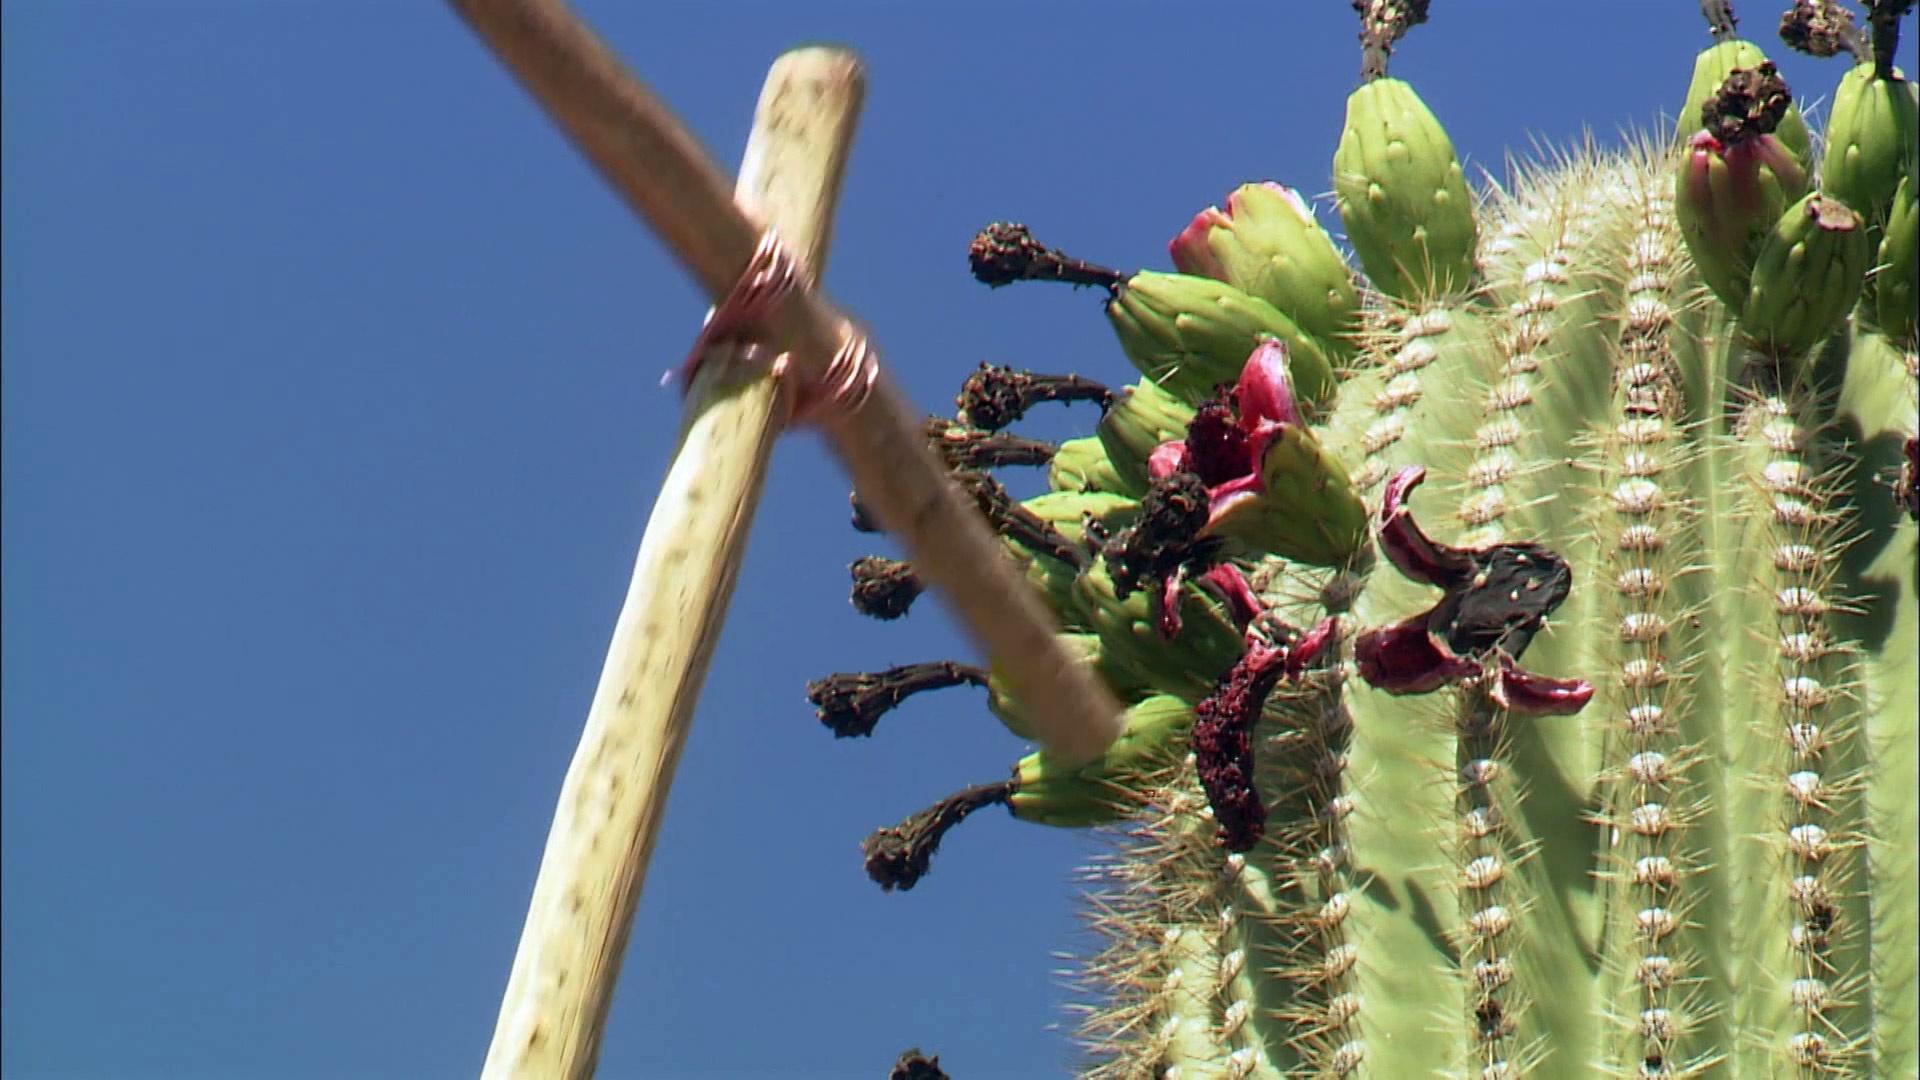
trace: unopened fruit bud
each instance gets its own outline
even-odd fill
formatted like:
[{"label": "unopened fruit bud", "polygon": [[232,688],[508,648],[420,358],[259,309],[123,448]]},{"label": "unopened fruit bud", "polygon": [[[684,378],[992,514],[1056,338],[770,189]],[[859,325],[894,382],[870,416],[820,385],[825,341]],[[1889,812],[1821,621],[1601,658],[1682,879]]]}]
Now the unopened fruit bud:
[{"label": "unopened fruit bud", "polygon": [[1338,210],[1351,243],[1376,289],[1403,300],[1421,300],[1464,291],[1472,282],[1477,234],[1472,200],[1451,140],[1408,83],[1385,77],[1363,85],[1348,97],[1345,127],[1332,165]]},{"label": "unopened fruit bud", "polygon": [[1820,189],[1843,202],[1873,224],[1886,220],[1895,190],[1913,167],[1916,144],[1917,111],[1913,85],[1901,77],[1878,78],[1872,63],[1862,63],[1845,73],[1835,93],[1826,134],[1826,145],[1821,164]]},{"label": "unopened fruit bud", "polygon": [[1154,451],[1165,442],[1183,438],[1194,413],[1193,407],[1148,380],[1144,380],[1120,392],[1097,428],[1098,439],[1116,472],[1144,492],[1148,483],[1148,461]]},{"label": "unopened fruit bud", "polygon": [[1180,633],[1170,642],[1161,632],[1161,595],[1155,590],[1134,590],[1121,599],[1105,566],[1097,562],[1081,572],[1073,583],[1074,597],[1090,629],[1099,634],[1105,655],[1161,692],[1198,700],[1212,690],[1213,681],[1237,659],[1244,647],[1244,639],[1227,606],[1189,581],[1174,592]]},{"label": "unopened fruit bud", "polygon": [[1761,137],[1728,146],[1704,131],[1690,141],[1676,193],[1676,212],[1683,232],[1710,285],[1721,291],[1714,275],[1732,272],[1743,251],[1763,234],[1780,211],[1806,193],[1806,175],[1775,141]]},{"label": "unopened fruit bud", "polygon": [[1217,385],[1234,381],[1247,355],[1262,337],[1285,341],[1293,358],[1293,377],[1300,396],[1311,407],[1329,398],[1335,387],[1332,364],[1323,346],[1270,304],[1221,281],[1197,276],[1142,271],[1129,279],[1106,308],[1125,355],[1141,373],[1178,398],[1194,402],[1211,395]]},{"label": "unopened fruit bud", "polygon": [[1339,361],[1350,359],[1358,305],[1350,269],[1299,193],[1282,185],[1272,182],[1242,185],[1228,196],[1226,210],[1208,206],[1168,245],[1174,264],[1181,272],[1222,280],[1268,303],[1322,342]]},{"label": "unopened fruit bud", "polygon": [[[1098,635],[1088,632],[1070,632],[1055,635],[1065,654],[1093,670],[1096,676],[1122,701],[1137,699],[1151,691],[1146,680],[1107,654]],[[1024,739],[1032,739],[1034,734],[1023,696],[1003,666],[995,662],[990,668],[988,683],[990,709],[1013,734]]]},{"label": "unopened fruit bud", "polygon": [[1893,340],[1911,344],[1915,335],[1916,303],[1920,301],[1920,290],[1916,290],[1916,275],[1920,273],[1920,207],[1916,203],[1916,181],[1913,175],[1903,178],[1893,197],[1870,284],[1874,291],[1875,313],[1882,330]]},{"label": "unopened fruit bud", "polygon": [[1149,698],[1127,709],[1123,732],[1096,762],[1070,769],[1043,751],[1026,756],[1015,767],[1008,807],[1016,818],[1036,823],[1074,829],[1113,822],[1140,808],[1158,775],[1169,772],[1186,752],[1186,740],[1194,719],[1193,709],[1179,698],[1162,695]]},{"label": "unopened fruit bud", "polygon": [[1135,497],[1145,492],[1144,473],[1137,479],[1130,478],[1116,468],[1100,438],[1091,436],[1062,442],[1049,465],[1048,482],[1053,490],[1063,492],[1096,492],[1118,494]]},{"label": "unopened fruit bud", "polygon": [[1867,267],[1869,244],[1865,225],[1860,216],[1835,198],[1818,193],[1807,196],[1783,213],[1763,245],[1754,267],[1751,290],[1741,321],[1742,331],[1753,341],[1777,356],[1813,349],[1834,332],[1859,297]]}]

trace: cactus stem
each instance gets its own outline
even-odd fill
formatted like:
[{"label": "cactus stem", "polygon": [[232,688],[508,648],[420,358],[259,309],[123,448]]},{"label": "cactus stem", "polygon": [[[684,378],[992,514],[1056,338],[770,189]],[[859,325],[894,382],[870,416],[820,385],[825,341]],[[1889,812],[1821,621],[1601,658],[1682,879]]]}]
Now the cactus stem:
[{"label": "cactus stem", "polygon": [[886,891],[909,890],[930,870],[930,862],[946,832],[978,810],[990,805],[1005,804],[1015,791],[1012,780],[968,787],[905,819],[897,825],[876,830],[863,841],[862,848],[867,874]]},{"label": "cactus stem", "polygon": [[1869,11],[1868,20],[1871,33],[1876,79],[1893,79],[1898,48],[1900,19],[1913,10],[1916,0],[1865,0]]},{"label": "cactus stem", "polygon": [[1095,401],[1104,413],[1113,402],[1114,394],[1106,385],[1075,375],[1045,375],[983,363],[966,381],[955,399],[960,424],[983,431],[997,431],[1018,420],[1034,405],[1049,402],[1071,403],[1077,401]]},{"label": "cactus stem", "polygon": [[1429,0],[1353,0],[1353,7],[1363,23],[1360,38],[1362,46],[1361,81],[1370,82],[1387,76],[1389,59],[1395,43],[1413,26],[1427,21]]},{"label": "cactus stem", "polygon": [[975,280],[994,288],[1025,280],[1046,280],[1063,282],[1079,287],[1099,287],[1116,296],[1126,277],[1114,270],[1073,258],[1037,242],[1023,223],[997,222],[988,225],[976,234],[969,246],[969,263]]},{"label": "cactus stem", "polygon": [[1374,417],[1359,438],[1365,461],[1353,479],[1361,491],[1372,491],[1393,468],[1396,451],[1421,414],[1428,411],[1428,398],[1436,398],[1438,409],[1468,405],[1458,373],[1472,369],[1484,341],[1477,320],[1460,310],[1434,306],[1412,311],[1402,310],[1372,316],[1379,325],[1371,332],[1385,358],[1375,373],[1378,387],[1370,402]]},{"label": "cactus stem", "polygon": [[1733,10],[1731,0],[1700,0],[1700,8],[1715,41],[1731,40],[1737,36],[1737,18]]},{"label": "cactus stem", "polygon": [[924,588],[924,584],[907,562],[876,556],[867,556],[856,560],[849,567],[853,584],[850,595],[851,605],[863,615],[882,620],[892,620],[905,616]]},{"label": "cactus stem", "polygon": [[987,686],[989,673],[983,668],[950,661],[938,661],[904,665],[873,673],[836,673],[807,683],[807,697],[815,705],[818,719],[839,737],[870,736],[881,716],[915,693],[965,684]]},{"label": "cactus stem", "polygon": [[1688,525],[1709,518],[1715,507],[1691,507],[1667,493],[1687,490],[1689,473],[1703,465],[1686,450],[1686,400],[1715,391],[1680,381],[1679,372],[1693,367],[1694,332],[1675,315],[1677,246],[1668,198],[1652,190],[1641,190],[1630,207],[1633,232],[1622,274],[1628,316],[1616,334],[1611,418],[1599,469],[1608,494],[1593,525],[1605,538],[1588,572],[1611,585],[1611,607],[1594,615],[1621,644],[1615,661],[1604,674],[1608,697],[1600,782],[1619,841],[1602,857],[1612,919],[1604,933],[1624,946],[1614,953],[1602,999],[1612,1022],[1603,1057],[1621,1071],[1654,1063],[1674,1075],[1695,1075],[1716,1060],[1711,1048],[1725,1043],[1731,1016],[1710,1006],[1727,984],[1725,943],[1689,914],[1727,905],[1726,869],[1705,857],[1726,828],[1725,809],[1714,796],[1725,781],[1717,726],[1701,723],[1704,702],[1685,693],[1677,663],[1715,647],[1700,631],[1707,598],[1685,562]]},{"label": "cactus stem", "polygon": [[[1187,512],[1237,478],[1259,425],[1219,422],[1261,393],[1216,399],[1229,355],[1200,357],[1204,334],[1161,348],[1152,333],[1236,297],[1181,274],[1078,281],[1119,291],[1108,312],[1146,381],[1114,399],[1096,437],[1063,443],[1047,471],[1055,493],[1017,504],[984,469],[958,474],[1086,656],[1129,701],[1164,695],[1178,708],[1180,733],[1138,774],[1066,772],[1031,754],[1007,787],[972,788],[869,840],[869,872],[889,889],[916,883],[946,828],[991,801],[1039,825],[1115,824],[1116,857],[1091,867],[1090,927],[1106,944],[1081,970],[1102,1001],[1086,1010],[1087,1079],[1472,1076],[1915,1075],[1916,873],[1915,596],[1916,361],[1908,322],[1800,316],[1794,277],[1756,301],[1751,263],[1784,221],[1794,239],[1833,240],[1849,215],[1805,196],[1804,126],[1758,47],[1735,38],[1702,51],[1678,149],[1662,134],[1612,154],[1588,141],[1488,192],[1446,287],[1375,269],[1351,371],[1281,425],[1366,492],[1355,537],[1369,564],[1320,562],[1274,548],[1253,525],[1316,519],[1306,486],[1278,482],[1270,519]],[[1019,400],[928,423],[929,439],[955,438],[954,465],[1007,464],[983,448],[1015,444],[980,427],[1017,420]],[[1862,48],[1835,0],[1803,0],[1782,26],[1824,48]],[[1352,645],[1298,681],[1288,677],[1335,627]],[[1017,734],[1025,718],[1003,674],[987,687],[994,712]],[[988,272],[1068,280],[1059,257],[1033,245],[1014,254],[1052,269]],[[1870,262],[1840,251],[1831,280],[1861,278]],[[1725,2],[1701,5],[1721,38],[1734,37]],[[876,583],[912,568],[875,558],[864,572]],[[1360,0],[1361,17],[1389,18],[1395,4]],[[1030,244],[1023,229],[982,243]]]},{"label": "cactus stem", "polygon": [[1857,63],[1872,62],[1873,57],[1867,41],[1855,25],[1851,12],[1835,0],[1795,0],[1792,8],[1780,18],[1779,36],[1792,49],[1819,58],[1832,57],[1842,51],[1849,53]]}]

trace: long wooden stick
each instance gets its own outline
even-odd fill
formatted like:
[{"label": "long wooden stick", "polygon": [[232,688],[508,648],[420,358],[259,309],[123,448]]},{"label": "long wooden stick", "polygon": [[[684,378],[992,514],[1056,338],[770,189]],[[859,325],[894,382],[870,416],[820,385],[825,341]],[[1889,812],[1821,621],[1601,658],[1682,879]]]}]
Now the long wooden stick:
[{"label": "long wooden stick", "polygon": [[[490,1077],[581,1077],[590,1075],[634,912],[699,693],[733,587],[788,390],[716,354],[701,367],[674,462],[655,503],[576,755],[564,783],[483,1075]],[[765,83],[740,174],[737,197],[782,232],[812,284],[827,253],[834,207],[864,90],[858,61],[843,51],[816,48],[793,51],[776,60]]]},{"label": "long wooden stick", "polygon": [[[1119,705],[1091,671],[1071,659],[1053,638],[1054,620],[925,443],[916,413],[884,374],[862,408],[827,420],[828,435],[866,506],[905,544],[920,575],[939,590],[1029,706],[1036,737],[1052,753],[1075,765],[1096,759],[1122,730]],[[449,0],[631,204],[648,220],[712,297],[724,295],[747,265],[759,233],[733,203],[717,170],[668,111],[559,0]],[[818,373],[840,345],[845,316],[812,289],[794,297],[767,325],[767,343],[793,353],[803,374]]]}]

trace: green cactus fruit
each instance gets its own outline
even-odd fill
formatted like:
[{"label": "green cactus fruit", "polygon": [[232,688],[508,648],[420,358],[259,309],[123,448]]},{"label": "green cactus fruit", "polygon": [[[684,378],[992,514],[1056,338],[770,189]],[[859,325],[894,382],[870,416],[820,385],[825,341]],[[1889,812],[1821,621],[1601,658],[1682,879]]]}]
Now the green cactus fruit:
[{"label": "green cactus fruit", "polygon": [[1048,484],[1055,491],[1112,493],[1137,498],[1146,491],[1144,481],[1130,479],[1117,469],[1101,439],[1095,435],[1063,441],[1049,463]]},{"label": "green cactus fruit", "polygon": [[1142,271],[1125,282],[1106,310],[1126,356],[1142,374],[1182,400],[1197,401],[1211,395],[1217,385],[1233,381],[1248,354],[1261,337],[1279,338],[1293,350],[1296,383],[1304,400],[1314,405],[1330,396],[1335,386],[1332,364],[1323,346],[1271,305],[1223,282],[1198,276]]},{"label": "green cactus fruit", "polygon": [[1039,824],[1075,828],[1111,823],[1139,810],[1142,805],[1139,792],[1150,789],[1152,780],[1168,773],[1187,752],[1186,739],[1195,718],[1192,706],[1174,696],[1158,695],[1128,707],[1123,732],[1098,761],[1076,768],[1067,767],[1043,751],[1028,754],[1016,765],[1009,809],[1016,818]]},{"label": "green cactus fruit", "polygon": [[1336,205],[1350,241],[1375,289],[1408,302],[1456,293],[1469,288],[1473,281],[1476,228],[1473,203],[1451,141],[1439,123],[1408,83],[1386,77],[1362,85],[1348,97],[1346,120],[1333,162]]},{"label": "green cactus fruit", "polygon": [[1351,560],[1366,544],[1368,525],[1367,510],[1343,463],[1323,447],[1312,429],[1302,426],[1285,428],[1265,451],[1261,468],[1262,483],[1279,497],[1241,501],[1220,512],[1210,526],[1211,532],[1243,540],[1262,554],[1274,554],[1315,566],[1342,566]]},{"label": "green cactus fruit", "polygon": [[1068,539],[1077,543],[1084,541],[1084,524],[1089,517],[1109,531],[1116,531],[1131,523],[1139,514],[1139,504],[1130,497],[1117,493],[1052,491],[1024,500],[1021,505],[1048,525],[1056,529]]},{"label": "green cactus fruit", "polygon": [[1806,173],[1775,135],[1759,135],[1729,144],[1704,131],[1689,139],[1676,172],[1674,207],[1679,226],[1703,280],[1720,300],[1738,314],[1748,297],[1754,260],[1769,231],[1789,205],[1802,198],[1807,189]]},{"label": "green cactus fruit", "polygon": [[1894,191],[1912,170],[1916,148],[1916,128],[1920,122],[1912,85],[1897,74],[1888,79],[1876,78],[1873,63],[1861,63],[1845,73],[1833,97],[1820,173],[1820,190],[1847,204],[1874,226],[1884,221],[1891,207]]},{"label": "green cactus fruit", "polygon": [[[1147,682],[1118,663],[1110,660],[1097,634],[1084,632],[1078,633],[1069,632],[1057,635],[1057,639],[1069,656],[1093,669],[1122,703],[1138,700],[1151,692]],[[990,665],[988,684],[990,709],[1012,733],[1023,739],[1033,739],[1033,732],[1018,690],[1012,683],[1001,664]]]},{"label": "green cactus fruit", "polygon": [[1895,341],[1913,342],[1915,331],[1917,294],[1915,278],[1920,272],[1920,207],[1916,206],[1916,180],[1912,175],[1902,179],[1894,195],[1879,250],[1876,270],[1869,280],[1874,296],[1877,321],[1884,332]]},{"label": "green cactus fruit", "polygon": [[[1677,117],[1676,141],[1683,143],[1703,127],[1702,107],[1719,92],[1727,77],[1736,70],[1753,69],[1768,61],[1766,53],[1753,43],[1739,38],[1717,42],[1697,55],[1688,92]],[[1790,105],[1775,132],[1788,150],[1799,161],[1807,161],[1811,150],[1811,137],[1796,105]]]},{"label": "green cactus fruit", "polygon": [[1834,197],[1817,193],[1806,196],[1783,213],[1762,246],[1754,266],[1751,290],[1741,318],[1741,330],[1752,340],[1778,356],[1810,351],[1833,334],[1859,297],[1869,261],[1869,243],[1866,226],[1859,215]]},{"label": "green cactus fruit", "polygon": [[1269,303],[1326,346],[1330,355],[1342,365],[1352,358],[1358,306],[1351,270],[1300,194],[1278,183],[1245,183],[1229,195],[1226,210],[1208,206],[1168,246],[1173,261],[1180,272],[1219,279]]},{"label": "green cactus fruit", "polygon": [[1073,583],[1077,607],[1085,613],[1087,626],[1099,635],[1107,661],[1143,679],[1157,691],[1197,702],[1211,691],[1215,681],[1243,651],[1243,636],[1222,604],[1190,583],[1178,590],[1180,630],[1170,641],[1163,632],[1156,599],[1147,589],[1133,590],[1125,599],[1118,596],[1108,569],[1097,563],[1084,570]]},{"label": "green cactus fruit", "polygon": [[1143,380],[1122,391],[1097,426],[1097,436],[1113,469],[1130,485],[1144,491],[1148,483],[1148,459],[1162,443],[1183,438],[1194,413],[1193,407],[1149,380]]}]

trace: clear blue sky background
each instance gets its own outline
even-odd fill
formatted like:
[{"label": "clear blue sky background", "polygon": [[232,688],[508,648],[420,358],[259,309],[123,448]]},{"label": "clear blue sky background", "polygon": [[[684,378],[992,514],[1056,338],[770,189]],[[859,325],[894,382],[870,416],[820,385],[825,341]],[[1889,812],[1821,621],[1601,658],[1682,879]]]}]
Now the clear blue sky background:
[{"label": "clear blue sky background", "polygon": [[[8,1077],[455,1077],[473,1074],[484,1052],[553,806],[677,424],[678,398],[657,377],[682,356],[705,302],[454,16],[435,4],[8,0],[4,25],[4,1029],[0,1065]],[[934,1050],[959,1080],[1062,1075],[1073,1056],[1055,950],[1079,948],[1072,873],[1097,842],[984,813],[955,833],[918,890],[885,896],[860,871],[860,838],[960,785],[999,778],[1023,750],[966,689],[912,702],[869,740],[836,741],[812,719],[801,685],[816,674],[970,654],[933,603],[892,626],[863,622],[846,606],[846,562],[877,547],[846,527],[846,485],[812,434],[784,440],[648,882],[605,1046],[602,1075],[879,1077],[904,1046]],[[1015,216],[1069,251],[1120,266],[1165,266],[1164,242],[1197,210],[1245,179],[1275,178],[1320,192],[1358,58],[1347,0],[1282,0],[1181,12],[1160,4],[606,3],[580,7],[731,169],[767,64],[784,46],[825,39],[853,44],[870,64],[870,88],[826,284],[867,321],[911,396],[935,410],[981,359],[1128,379],[1093,296],[1046,288],[990,293],[967,279],[963,247],[980,223]],[[1450,128],[1469,165],[1501,170],[1506,149],[1614,132],[1676,108],[1704,34],[1691,2],[1443,2],[1396,62]],[[1843,68],[1790,57],[1782,67],[1802,97],[1824,97]],[[1092,424],[1085,406],[1028,426],[1054,436]],[[1769,42],[1780,4],[1747,4],[1748,31]]]}]

